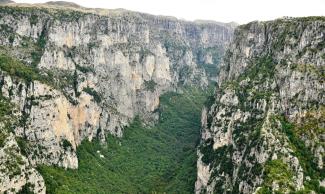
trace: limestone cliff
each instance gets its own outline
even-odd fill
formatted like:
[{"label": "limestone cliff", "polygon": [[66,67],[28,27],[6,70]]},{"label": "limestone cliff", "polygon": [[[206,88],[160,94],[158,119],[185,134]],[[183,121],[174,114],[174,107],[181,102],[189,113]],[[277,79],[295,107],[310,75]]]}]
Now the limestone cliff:
[{"label": "limestone cliff", "polygon": [[308,17],[306,18],[286,18],[265,22],[254,22],[238,27],[235,32],[234,39],[226,53],[219,76],[215,94],[202,113],[202,140],[198,153],[198,175],[196,185],[196,193],[287,193],[292,192],[313,193],[324,193],[325,175],[324,170],[325,112],[325,87],[324,83],[325,79],[325,17]]},{"label": "limestone cliff", "polygon": [[[103,140],[108,133],[121,137],[125,126],[137,115],[151,124],[158,116],[156,112],[159,104],[159,96],[168,91],[174,91],[184,85],[194,85],[200,87],[206,87],[209,81],[214,80],[217,66],[226,46],[232,38],[233,25],[209,22],[188,22],[169,17],[155,16],[122,10],[95,10],[74,6],[68,8],[51,3],[44,5],[26,5],[12,4],[0,7],[0,79],[1,99],[6,100],[15,108],[16,120],[10,127],[2,127],[1,132],[0,163],[3,168],[0,172],[0,192],[15,192],[27,185],[27,189],[40,193],[45,193],[44,183],[34,167],[41,164],[60,166],[66,168],[78,168],[78,162],[75,148],[85,139],[91,140],[97,138]],[[18,159],[16,175],[11,176],[9,161]],[[15,150],[15,158],[7,153],[8,148]]]}]

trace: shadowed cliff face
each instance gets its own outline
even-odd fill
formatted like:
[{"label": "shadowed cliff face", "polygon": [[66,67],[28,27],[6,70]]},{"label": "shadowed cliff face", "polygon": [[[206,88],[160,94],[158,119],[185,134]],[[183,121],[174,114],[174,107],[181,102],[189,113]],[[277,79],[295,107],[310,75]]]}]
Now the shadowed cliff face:
[{"label": "shadowed cliff face", "polygon": [[294,192],[298,191],[324,193],[324,139],[325,111],[324,103],[325,39],[324,35],[325,25],[325,17],[310,17],[308,18],[295,18],[283,19],[267,22],[254,22],[237,28],[234,39],[226,53],[218,78],[219,82],[215,92],[214,98],[203,112],[202,117],[203,128],[201,145],[198,151],[198,176],[196,184],[196,193],[249,193]]},{"label": "shadowed cliff face", "polygon": [[[76,149],[83,139],[99,138],[103,142],[107,133],[121,137],[125,126],[137,115],[148,124],[152,124],[158,117],[159,96],[169,91],[174,91],[184,86],[206,87],[210,81],[215,80],[215,74],[219,61],[232,37],[233,29],[231,25],[217,23],[191,22],[180,21],[173,18],[154,16],[121,10],[60,9],[55,6],[43,5],[32,6],[22,5],[0,7],[0,76],[2,97],[15,107],[15,118],[11,127],[1,129],[4,145],[13,145],[18,142],[17,157],[28,157],[28,163],[17,163],[17,172],[9,176],[10,167],[6,164],[0,164],[7,170],[2,171],[0,189],[2,191],[12,188],[19,190],[27,183],[35,186],[32,191],[45,192],[43,181],[33,167],[39,164],[56,165],[66,168],[78,168]],[[18,161],[1,148],[0,153],[3,161]],[[32,169],[31,173],[26,173],[28,168]]]}]

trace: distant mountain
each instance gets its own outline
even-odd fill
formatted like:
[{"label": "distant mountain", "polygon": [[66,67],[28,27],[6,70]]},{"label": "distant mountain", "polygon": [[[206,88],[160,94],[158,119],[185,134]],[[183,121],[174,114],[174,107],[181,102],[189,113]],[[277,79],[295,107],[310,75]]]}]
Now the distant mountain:
[{"label": "distant mountain", "polygon": [[66,1],[50,1],[48,2],[47,2],[44,4],[53,5],[65,7],[81,8],[83,7],[75,3]]},{"label": "distant mountain", "polygon": [[0,0],[0,4],[14,3],[16,2],[9,0]]},{"label": "distant mountain", "polygon": [[234,28],[238,26],[239,26],[239,24],[235,22],[231,22],[227,23],[219,22],[212,20],[196,20],[193,22],[200,24],[206,24],[210,23],[211,24],[215,24],[225,26],[230,26]]}]

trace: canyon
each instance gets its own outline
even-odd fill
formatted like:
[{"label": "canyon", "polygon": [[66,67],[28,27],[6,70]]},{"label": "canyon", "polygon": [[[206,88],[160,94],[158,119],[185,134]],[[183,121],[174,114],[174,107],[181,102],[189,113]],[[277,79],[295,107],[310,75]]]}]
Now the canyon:
[{"label": "canyon", "polygon": [[325,120],[324,98],[325,48],[325,17],[281,18],[273,21],[253,22],[243,25],[210,21],[186,21],[166,16],[157,16],[125,10],[91,9],[63,1],[40,4],[18,4],[11,1],[1,1],[0,14],[0,193],[196,193],[323,193],[325,188],[324,160]]},{"label": "canyon", "polygon": [[209,83],[216,79],[217,65],[220,61],[226,46],[231,41],[234,25],[202,21],[194,22],[181,21],[171,17],[155,16],[123,10],[93,10],[54,2],[47,4],[32,5],[10,4],[0,7],[1,45],[0,65],[1,69],[1,91],[5,109],[9,110],[3,115],[8,117],[1,133],[1,191],[17,192],[26,184],[33,186],[32,191],[36,193],[45,193],[45,183],[36,168],[42,165],[51,165],[69,169],[78,169],[77,147],[85,140],[90,141],[97,139],[105,145],[107,134],[123,138],[123,131],[137,115],[146,126],[153,126],[159,119],[159,99],[163,93],[181,91],[184,86],[206,89]]}]

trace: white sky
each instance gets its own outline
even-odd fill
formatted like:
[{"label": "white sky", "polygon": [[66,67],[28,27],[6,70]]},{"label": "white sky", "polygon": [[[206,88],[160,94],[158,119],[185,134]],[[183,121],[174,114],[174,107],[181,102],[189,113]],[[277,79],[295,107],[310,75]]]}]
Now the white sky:
[{"label": "white sky", "polygon": [[[85,7],[92,7],[113,9],[120,8],[148,13],[156,15],[163,15],[174,16],[181,19],[192,20],[199,19],[220,21],[221,22],[229,22],[234,21],[241,24],[256,20],[269,20],[285,16],[313,16],[317,15],[321,16],[325,16],[325,0],[68,0],[66,1],[74,2]],[[51,1],[49,0],[13,0],[18,3],[37,3]]]}]

